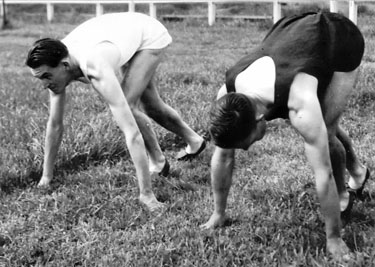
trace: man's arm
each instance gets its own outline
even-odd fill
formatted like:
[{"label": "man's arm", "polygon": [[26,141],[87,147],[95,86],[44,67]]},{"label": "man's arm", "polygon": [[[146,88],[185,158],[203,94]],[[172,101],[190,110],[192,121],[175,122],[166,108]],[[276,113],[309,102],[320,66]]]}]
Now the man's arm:
[{"label": "man's arm", "polygon": [[115,73],[116,65],[119,58],[119,52],[116,47],[108,43],[98,45],[88,63],[88,76],[95,90],[102,96],[109,106],[115,120],[125,136],[130,155],[134,163],[138,180],[140,191],[140,200],[146,204],[152,210],[160,206],[155,197],[151,189],[151,178],[149,172],[148,159],[143,138],[120,85]]},{"label": "man's arm", "polygon": [[[128,149],[135,166],[137,175],[140,183],[140,193],[148,195],[152,192],[146,189],[151,189],[151,187],[149,176],[148,159],[145,146],[144,141],[134,117],[118,82],[112,82],[117,80],[116,79],[115,75],[107,74],[105,78],[99,80],[95,79],[91,80],[94,87],[105,100],[109,106],[115,120],[125,136]],[[142,192],[144,188],[146,191]]]},{"label": "man's arm", "polygon": [[212,228],[218,226],[223,225],[225,221],[225,212],[227,201],[228,196],[232,181],[232,177],[234,165],[234,149],[223,149],[215,146],[215,150],[211,160],[211,181],[213,190],[214,202],[214,210],[208,222],[200,227],[205,229]]},{"label": "man's arm", "polygon": [[323,117],[317,94],[318,81],[315,77],[302,73],[296,76],[290,90],[288,105],[290,111],[289,116],[292,124],[303,137],[305,142],[305,152],[308,160],[312,167],[315,176],[317,192],[321,206],[321,211],[325,219],[327,242],[327,250],[333,254],[342,254],[347,252],[346,246],[340,236],[340,213],[339,200],[336,186],[332,172],[329,149],[327,129]]},{"label": "man's arm", "polygon": [[60,94],[56,94],[51,91],[49,92],[50,96],[50,109],[46,132],[45,140],[44,155],[43,172],[41,180],[39,182],[38,186],[48,186],[53,177],[53,172],[54,164],[60,144],[62,139],[63,131],[63,120],[65,100],[65,90]]}]

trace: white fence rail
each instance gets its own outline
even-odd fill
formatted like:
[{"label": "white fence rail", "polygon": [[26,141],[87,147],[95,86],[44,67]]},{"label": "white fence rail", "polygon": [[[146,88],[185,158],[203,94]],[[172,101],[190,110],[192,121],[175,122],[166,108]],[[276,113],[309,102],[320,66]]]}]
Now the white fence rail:
[{"label": "white fence rail", "polygon": [[[175,4],[180,3],[206,3],[208,12],[207,16],[209,25],[213,25],[216,19],[216,7],[218,4],[229,3],[269,3],[273,4],[273,12],[272,17],[274,23],[282,17],[282,4],[287,3],[304,3],[308,4],[315,3],[329,3],[330,12],[338,12],[338,2],[344,2],[348,3],[349,13],[349,17],[353,22],[357,24],[358,4],[369,3],[375,3],[375,0],[299,0],[188,0],[184,1],[178,0],[5,0],[5,4],[46,4],[47,21],[52,21],[54,17],[54,5],[59,4],[96,4],[96,15],[98,16],[104,13],[104,5],[109,4],[127,4],[129,12],[134,12],[136,4],[149,4],[149,14],[153,17],[157,18],[157,5],[162,4],[171,3]],[[4,15],[5,10],[0,5],[0,14]]]}]

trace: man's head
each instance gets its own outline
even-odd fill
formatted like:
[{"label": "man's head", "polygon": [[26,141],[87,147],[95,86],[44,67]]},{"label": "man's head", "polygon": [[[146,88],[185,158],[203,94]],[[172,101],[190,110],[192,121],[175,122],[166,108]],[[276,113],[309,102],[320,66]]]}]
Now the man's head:
[{"label": "man's head", "polygon": [[41,80],[43,84],[44,88],[48,88],[55,93],[58,94],[64,91],[66,86],[68,85],[71,79],[69,72],[70,65],[66,60],[68,56],[68,49],[61,41],[49,38],[45,38],[39,40],[35,42],[33,46],[30,50],[27,57],[26,61],[26,65],[31,68],[33,76]]},{"label": "man's head", "polygon": [[33,69],[37,68],[43,65],[46,65],[53,68],[58,66],[62,59],[68,57],[68,49],[61,41],[49,38],[45,38],[38,40],[34,43],[32,48],[29,51],[26,62],[26,65]]},{"label": "man's head", "polygon": [[265,124],[263,115],[257,117],[255,107],[248,97],[243,94],[237,93],[228,93],[216,101],[214,103],[211,109],[210,116],[210,124],[209,131],[214,142],[218,146],[224,148],[240,148],[247,149],[254,142],[260,139],[264,136],[265,128]]}]

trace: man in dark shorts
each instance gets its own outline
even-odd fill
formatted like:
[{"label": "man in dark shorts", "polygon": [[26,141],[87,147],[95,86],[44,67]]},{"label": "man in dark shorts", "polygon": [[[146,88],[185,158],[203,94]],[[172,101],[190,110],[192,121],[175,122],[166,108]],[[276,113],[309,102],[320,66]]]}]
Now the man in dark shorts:
[{"label": "man in dark shorts", "polygon": [[[357,27],[348,19],[339,14],[321,12],[283,18],[272,28],[261,43],[248,55],[226,72],[226,83],[220,90],[211,111],[210,124],[210,133],[216,146],[212,159],[212,184],[214,196],[214,211],[208,222],[201,228],[210,228],[224,224],[226,203],[232,179],[235,149],[248,149],[252,143],[264,137],[266,121],[278,118],[289,118],[293,127],[304,137],[306,155],[315,175],[317,192],[325,221],[327,244],[327,251],[337,258],[341,258],[347,255],[349,251],[340,234],[341,225],[340,216],[349,215],[355,195],[361,196],[365,184],[370,175],[369,170],[358,161],[349,138],[339,125],[339,120],[355,82],[357,73],[364,51],[364,39]],[[346,189],[344,176],[345,168],[350,172],[350,178]]]}]

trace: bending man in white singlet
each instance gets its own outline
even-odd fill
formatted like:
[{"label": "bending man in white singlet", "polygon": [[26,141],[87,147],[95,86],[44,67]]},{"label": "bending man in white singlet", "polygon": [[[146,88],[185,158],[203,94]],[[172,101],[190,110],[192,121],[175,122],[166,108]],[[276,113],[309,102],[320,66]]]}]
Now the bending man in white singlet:
[{"label": "bending man in white singlet", "polygon": [[[151,188],[151,174],[155,173],[165,176],[169,173],[169,164],[162,152],[148,116],[162,126],[183,138],[187,145],[180,159],[185,160],[197,156],[205,147],[205,140],[191,129],[181,118],[176,111],[162,101],[155,87],[153,76],[167,46],[171,43],[172,39],[167,30],[160,22],[146,15],[138,13],[113,13],[90,19],[77,27],[61,41],[48,38],[37,40],[30,50],[26,62],[27,66],[31,68],[33,76],[41,80],[45,88],[50,90],[50,111],[45,140],[45,149],[43,173],[38,186],[48,186],[53,176],[53,166],[62,137],[63,129],[63,120],[66,86],[75,81],[90,83],[108,104],[118,125],[125,135],[128,148],[135,167],[140,189],[140,199],[151,211],[163,206],[156,199]],[[115,74],[119,72],[123,75],[123,81],[119,80]]]}]

